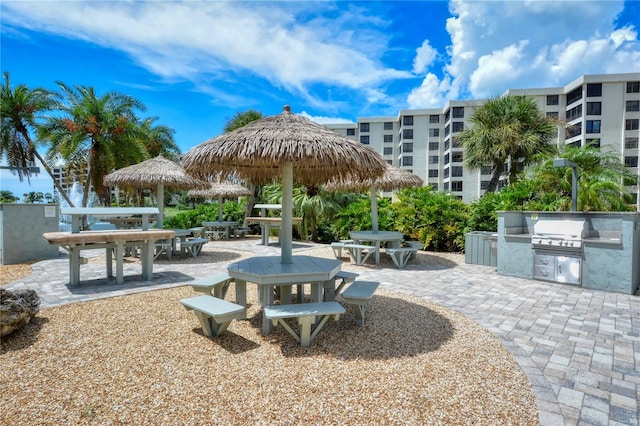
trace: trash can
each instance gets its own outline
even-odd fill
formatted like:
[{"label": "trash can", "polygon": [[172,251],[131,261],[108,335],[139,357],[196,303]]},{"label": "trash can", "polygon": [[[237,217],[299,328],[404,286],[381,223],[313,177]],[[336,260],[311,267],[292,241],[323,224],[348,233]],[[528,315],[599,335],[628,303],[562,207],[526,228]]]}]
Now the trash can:
[{"label": "trash can", "polygon": [[481,231],[473,231],[465,235],[465,263],[470,264],[476,264],[497,267],[497,240],[498,234],[493,232]]}]

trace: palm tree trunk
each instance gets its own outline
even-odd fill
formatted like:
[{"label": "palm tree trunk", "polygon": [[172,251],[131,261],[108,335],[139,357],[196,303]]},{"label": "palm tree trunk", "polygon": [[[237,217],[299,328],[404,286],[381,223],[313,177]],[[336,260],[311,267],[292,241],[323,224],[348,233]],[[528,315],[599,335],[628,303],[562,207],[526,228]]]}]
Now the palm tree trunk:
[{"label": "palm tree trunk", "polygon": [[485,193],[495,192],[497,188],[499,181],[500,178],[504,170],[504,166],[499,165],[495,165],[493,169],[493,173],[491,179],[488,184]]},{"label": "palm tree trunk", "polygon": [[250,192],[250,194],[248,198],[247,208],[244,221],[243,223],[243,227],[247,227],[247,217],[251,216],[252,214],[253,208],[255,204],[255,198],[256,186],[255,184],[251,184],[249,188]]}]

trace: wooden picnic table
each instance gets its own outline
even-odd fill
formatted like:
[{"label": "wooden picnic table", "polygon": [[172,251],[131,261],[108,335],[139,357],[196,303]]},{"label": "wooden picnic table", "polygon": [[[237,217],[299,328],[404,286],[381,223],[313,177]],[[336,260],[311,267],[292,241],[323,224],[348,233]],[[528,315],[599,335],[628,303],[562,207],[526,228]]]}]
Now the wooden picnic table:
[{"label": "wooden picnic table", "polygon": [[137,230],[112,230],[108,231],[92,231],[75,233],[63,232],[56,232],[44,233],[43,237],[51,244],[60,246],[69,252],[70,280],[70,285],[78,285],[80,281],[80,267],[81,261],[80,252],[84,250],[105,248],[106,252],[106,262],[107,276],[112,278],[112,253],[115,249],[116,265],[116,284],[122,284],[124,280],[123,274],[124,252],[125,246],[137,245],[142,247],[141,256],[142,275],[145,280],[152,280],[153,276],[154,242],[158,240],[165,240],[174,238],[175,234],[172,230],[149,230],[145,231]]}]

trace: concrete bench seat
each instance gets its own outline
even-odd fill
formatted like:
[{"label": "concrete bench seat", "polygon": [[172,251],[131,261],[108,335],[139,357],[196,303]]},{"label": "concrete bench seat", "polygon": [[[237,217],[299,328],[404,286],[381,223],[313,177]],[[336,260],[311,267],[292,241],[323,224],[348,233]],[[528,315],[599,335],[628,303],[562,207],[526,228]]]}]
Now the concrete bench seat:
[{"label": "concrete bench seat", "polygon": [[[264,320],[271,320],[274,327],[280,324],[290,333],[303,348],[309,347],[311,342],[325,325],[329,318],[333,316],[336,322],[345,311],[344,307],[337,302],[320,302],[316,303],[309,303],[278,305],[269,305],[264,308]],[[300,330],[299,334],[284,320],[289,318],[297,318],[300,326]],[[319,323],[314,327],[312,327],[317,315],[322,317]]]},{"label": "concrete bench seat", "polygon": [[246,234],[247,234],[252,231],[250,227],[238,227],[236,228],[235,229],[235,234],[236,238],[245,238]]},{"label": "concrete bench seat", "polygon": [[232,320],[246,319],[246,311],[245,307],[208,295],[203,295],[180,300],[181,304],[188,310],[193,310],[201,325],[204,335],[208,337],[220,336],[225,333],[229,325]]},{"label": "concrete bench seat", "polygon": [[356,265],[360,265],[364,264],[371,254],[376,253],[378,249],[376,246],[350,243],[343,243],[342,248],[346,249]]},{"label": "concrete bench seat", "polygon": [[198,279],[190,283],[190,284],[194,291],[204,293],[208,295],[212,295],[220,299],[224,299],[228,290],[230,284],[234,279],[224,272],[223,273],[219,273]]},{"label": "concrete bench seat", "polygon": [[203,238],[205,228],[203,227],[194,227],[188,229],[194,237],[199,238]]},{"label": "concrete bench seat", "polygon": [[343,250],[345,244],[352,244],[355,242],[352,240],[339,240],[341,241],[331,243],[331,247],[333,250],[335,257],[339,259],[340,258],[342,257],[342,248]]},{"label": "concrete bench seat", "polygon": [[385,249],[385,253],[389,254],[398,269],[403,269],[406,265],[409,260],[415,257],[416,252],[417,253],[418,249],[413,247],[402,247],[398,248],[389,248]]},{"label": "concrete bench seat", "polygon": [[205,236],[211,240],[220,240],[225,239],[226,235],[226,231],[224,230],[207,230],[209,231],[205,231]]},{"label": "concrete bench seat", "polygon": [[341,291],[346,284],[353,283],[359,275],[358,273],[341,270],[333,277],[336,279],[341,279],[341,283],[336,286],[335,291],[337,294]]},{"label": "concrete bench seat", "polygon": [[153,244],[155,248],[154,259],[155,261],[163,253],[165,253],[168,260],[172,259],[172,240],[160,240]]},{"label": "concrete bench seat", "polygon": [[200,253],[202,249],[204,244],[206,244],[209,240],[205,238],[191,238],[181,242],[180,248],[181,246],[181,254],[188,253],[195,257]]},{"label": "concrete bench seat", "polygon": [[341,296],[345,304],[353,305],[356,318],[356,324],[363,326],[365,321],[366,305],[373,295],[378,287],[380,283],[372,281],[354,281],[348,288],[341,293]]}]

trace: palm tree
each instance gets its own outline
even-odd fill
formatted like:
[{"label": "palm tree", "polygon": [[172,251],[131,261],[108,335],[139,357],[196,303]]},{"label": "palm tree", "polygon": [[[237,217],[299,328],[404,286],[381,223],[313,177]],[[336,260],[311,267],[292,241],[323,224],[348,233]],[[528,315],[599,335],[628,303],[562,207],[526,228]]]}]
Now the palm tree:
[{"label": "palm tree", "polygon": [[[634,209],[630,206],[632,197],[625,185],[632,185],[637,177],[629,171],[621,161],[619,154],[611,150],[602,150],[591,146],[583,147],[576,147],[566,146],[560,151],[559,156],[573,162],[578,165],[578,183],[577,206],[579,211],[629,211]],[[571,199],[571,181],[572,177],[570,168],[554,168],[551,159],[538,167],[534,179],[537,183],[538,193],[557,193],[561,197],[560,210],[569,210]]]},{"label": "palm tree", "polygon": [[157,117],[143,119],[139,124],[143,139],[144,144],[149,158],[154,158],[160,155],[177,162],[181,152],[174,139],[174,129],[164,125],[153,125]]},{"label": "palm tree", "polygon": [[[463,131],[458,137],[465,150],[465,166],[473,170],[477,170],[487,165],[492,165],[492,177],[485,192],[493,192],[497,189],[499,180],[505,169],[505,163],[510,160],[522,162],[526,166],[531,164],[537,154],[545,153],[550,154],[556,148],[549,142],[556,132],[556,125],[542,115],[534,99],[528,96],[506,96],[489,100],[476,110],[471,117],[472,127]],[[515,169],[509,169],[510,183],[516,180]]]},{"label": "palm tree", "polygon": [[[264,117],[262,113],[256,110],[250,109],[244,112],[239,112],[234,115],[234,117],[227,121],[223,129],[224,134],[237,129],[243,127],[253,121],[261,119]],[[249,190],[251,194],[248,198],[247,207],[247,211],[245,217],[251,216],[255,202],[255,197],[257,188],[255,184],[251,183],[249,186]],[[243,226],[247,226],[246,220]]]},{"label": "palm tree", "polygon": [[60,106],[61,115],[50,117],[40,129],[42,138],[52,142],[48,156],[53,157],[60,155],[72,169],[81,170],[83,174],[76,179],[84,183],[82,205],[86,207],[91,186],[104,205],[110,205],[110,191],[102,185],[103,176],[115,169],[142,161],[146,154],[143,135],[138,124],[138,119],[135,115],[135,110],[144,110],[144,105],[138,100],[130,96],[114,92],[110,92],[100,97],[96,95],[94,88],[85,86],[68,86],[62,82],[58,82],[66,101]]},{"label": "palm tree", "polygon": [[73,204],[68,195],[59,182],[54,176],[53,172],[45,160],[39,153],[34,142],[31,138],[30,132],[36,129],[41,114],[54,109],[57,105],[57,95],[53,92],[43,88],[30,89],[26,86],[21,84],[12,89],[8,72],[4,72],[4,80],[0,92],[0,108],[1,124],[0,155],[6,155],[9,166],[13,167],[21,182],[25,176],[29,179],[30,174],[28,170],[36,158],[41,162],[43,167],[52,179],[57,191],[72,208]]}]

